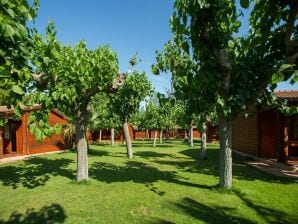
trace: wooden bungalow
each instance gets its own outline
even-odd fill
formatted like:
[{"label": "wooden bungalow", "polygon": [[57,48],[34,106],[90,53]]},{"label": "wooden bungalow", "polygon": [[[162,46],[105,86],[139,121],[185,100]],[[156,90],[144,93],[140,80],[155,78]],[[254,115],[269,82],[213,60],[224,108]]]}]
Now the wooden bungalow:
[{"label": "wooden bungalow", "polygon": [[[183,139],[187,138],[188,133],[185,129],[179,128],[177,130],[177,138],[179,139]],[[197,128],[193,128],[193,137],[194,139],[198,139],[201,138],[201,135],[198,129]]]},{"label": "wooden bungalow", "polygon": [[[218,133],[218,127],[217,125],[213,125],[210,123],[208,123],[207,126],[207,132],[206,130],[207,137],[207,141],[210,142],[218,141],[219,140]],[[169,139],[175,139],[173,138],[183,139],[187,138],[188,132],[187,134],[187,130],[184,129],[179,126],[178,126],[174,129],[169,131]],[[147,138],[147,135],[146,130],[140,131],[142,130],[134,130],[134,139],[138,139]],[[201,134],[199,130],[195,127],[194,127],[193,131],[193,135],[194,139],[199,139],[201,138]],[[154,140],[155,130],[149,130],[149,138]],[[166,132],[164,131],[163,131],[163,137],[165,140],[166,136]],[[160,137],[160,133],[158,130],[157,134],[158,138]]]},{"label": "wooden bungalow", "polygon": [[[117,128],[119,129],[115,129],[115,134],[114,139],[115,141],[119,141],[123,142],[124,140],[124,136],[122,128]],[[111,140],[111,129],[102,129],[101,134],[101,140]],[[97,131],[90,131],[90,138],[92,142],[98,142],[100,138],[100,134],[99,130]],[[129,129],[130,138],[133,139],[134,137],[134,131],[132,126],[130,124],[129,126],[128,125]]]},{"label": "wooden bungalow", "polygon": [[[244,118],[243,114],[239,114],[232,123],[232,139],[233,149],[242,152],[260,157],[276,159],[281,162],[287,162],[289,158],[298,157],[298,115],[286,116],[277,109],[275,108],[257,110],[252,106],[248,109],[251,114],[248,118]],[[280,91],[275,93],[278,98],[287,99],[292,106],[298,106],[298,91]]]},{"label": "wooden bungalow", "polygon": [[[208,122],[207,123],[206,130],[206,134],[207,142],[214,142],[219,140],[218,131],[218,125],[214,125]],[[184,139],[185,138],[186,138],[187,133],[185,129],[180,129],[182,128],[178,129],[178,138]],[[193,132],[194,139],[197,139],[201,138],[201,134],[199,130],[196,127],[195,129],[194,127]]]},{"label": "wooden bungalow", "polygon": [[[28,118],[30,111],[35,110],[39,108],[39,106],[35,106],[29,109],[30,108],[25,109],[21,119],[17,120],[13,119],[13,109],[9,109],[5,106],[0,106],[0,113],[7,118],[7,122],[4,127],[0,127],[0,159],[2,158],[21,155],[26,155],[47,152],[58,151],[64,149],[65,147],[62,134],[59,135],[55,134],[50,137],[46,137],[42,142],[38,142],[35,138],[30,132],[27,125]],[[49,115],[49,124],[53,125],[58,123],[62,125],[65,125],[69,123],[67,119],[59,112],[53,108]]]}]

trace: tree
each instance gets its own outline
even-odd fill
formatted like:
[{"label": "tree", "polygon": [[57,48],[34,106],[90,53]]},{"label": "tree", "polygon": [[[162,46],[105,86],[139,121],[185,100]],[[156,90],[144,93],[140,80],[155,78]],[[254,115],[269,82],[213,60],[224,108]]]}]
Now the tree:
[{"label": "tree", "polygon": [[160,121],[161,119],[159,114],[158,107],[154,102],[155,101],[150,100],[147,105],[145,113],[144,118],[146,122],[146,124],[145,124],[148,129],[154,130],[154,134],[153,147],[157,146],[156,145],[157,135],[157,130],[159,130],[160,126]]},{"label": "tree", "polygon": [[113,111],[113,107],[110,103],[112,97],[113,99],[113,93],[100,93],[95,95],[92,99],[90,103],[90,106],[91,118],[88,123],[88,128],[89,126],[90,130],[97,131],[99,130],[99,142],[101,142],[102,133],[102,129],[110,129],[111,133],[111,145],[114,146],[115,127],[116,128],[120,127],[120,119],[118,115]]},{"label": "tree", "polygon": [[[30,5],[27,1],[9,0],[9,1],[0,1],[0,50],[0,105],[14,106],[15,113],[19,118],[21,115],[21,103],[27,87],[32,78],[30,72],[30,67],[27,61],[30,59],[33,46],[32,35],[32,29],[28,28],[26,23],[36,17],[37,11],[39,4],[38,0],[31,1],[32,5]],[[0,124],[4,122],[1,120]]]},{"label": "tree", "polygon": [[130,121],[133,126],[137,127],[137,129],[142,131],[142,139],[143,141],[145,137],[144,134],[144,130],[146,127],[145,112],[144,110],[140,110],[132,116],[131,121]]},{"label": "tree", "polygon": [[[193,147],[193,125],[196,124],[201,129],[202,136],[206,136],[206,129],[204,124],[209,116],[214,110],[214,98],[213,91],[215,91],[212,86],[207,89],[202,89],[203,82],[204,80],[200,79],[199,68],[199,66],[192,56],[183,50],[183,42],[177,40],[176,42],[172,40],[166,43],[162,52],[157,52],[157,63],[151,67],[157,75],[161,71],[165,72],[170,71],[172,74],[172,82],[174,90],[174,95],[181,106],[178,116],[178,122],[181,127],[188,129],[190,146]],[[206,138],[201,138],[201,158],[205,159],[206,142]]]},{"label": "tree", "polygon": [[169,136],[169,131],[174,128],[174,127],[176,124],[177,110],[176,99],[172,97],[166,97],[166,96],[162,94],[158,94],[159,105],[158,107],[159,121],[158,123],[161,134],[162,135],[164,129],[166,132],[166,137],[168,140]]},{"label": "tree", "polygon": [[[77,148],[77,181],[88,180],[88,162],[87,151],[86,128],[87,123],[90,118],[90,114],[88,106],[93,96],[100,92],[107,92],[112,91],[117,88],[119,83],[114,82],[118,71],[118,61],[116,55],[109,46],[105,46],[99,47],[94,50],[87,49],[86,43],[82,40],[75,47],[68,46],[64,46],[57,41],[55,36],[56,31],[52,22],[47,28],[47,35],[45,41],[40,34],[35,36],[35,50],[32,62],[36,69],[36,73],[39,78],[34,84],[39,93],[38,96],[44,111],[47,108],[57,108],[73,119],[75,124],[75,128]],[[38,123],[34,122],[32,125],[38,126]]]},{"label": "tree", "polygon": [[129,159],[133,158],[133,154],[130,136],[129,134],[128,123],[131,118],[138,110],[141,101],[145,99],[151,92],[151,84],[146,76],[144,72],[140,74],[135,71],[127,77],[123,86],[121,86],[115,95],[113,102],[115,107],[115,111],[118,115],[122,123],[123,130],[126,143],[127,155]]},{"label": "tree", "polygon": [[[175,9],[171,21],[171,28],[174,35],[174,41],[188,55],[196,62],[197,70],[198,88],[202,90],[205,95],[213,88],[211,92],[211,102],[215,105],[218,116],[220,141],[220,175],[219,186],[226,188],[232,188],[231,122],[233,116],[253,102],[263,94],[273,78],[280,73],[287,74],[286,70],[278,69],[285,58],[298,59],[293,52],[297,52],[297,47],[289,48],[297,43],[297,26],[294,21],[297,14],[297,1],[256,1],[250,20],[252,28],[248,36],[239,38],[236,34],[241,24],[234,0],[200,1],[193,1],[176,0],[174,5]],[[282,75],[282,79],[289,79],[296,76],[297,59],[291,65],[290,75]],[[241,5],[247,8],[249,4],[249,0],[242,0]],[[171,67],[176,67],[174,62]]]}]

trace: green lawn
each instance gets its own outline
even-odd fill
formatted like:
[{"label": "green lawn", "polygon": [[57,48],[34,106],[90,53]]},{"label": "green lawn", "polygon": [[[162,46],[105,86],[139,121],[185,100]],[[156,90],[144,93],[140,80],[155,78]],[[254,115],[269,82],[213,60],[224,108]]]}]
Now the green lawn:
[{"label": "green lawn", "polygon": [[141,141],[134,143],[134,159],[127,160],[124,145],[115,147],[95,145],[90,146],[89,157],[89,171],[90,181],[81,183],[75,183],[76,153],[72,152],[34,157],[26,161],[12,164],[0,165],[0,223],[165,223],[298,223],[298,182],[289,179],[279,178],[244,165],[242,159],[234,155],[233,162],[233,190],[226,192],[219,190],[216,186],[218,182],[218,145],[209,145],[207,153],[208,159],[202,162],[198,158],[198,143],[195,150],[180,142],[166,142],[153,149],[151,143]]}]

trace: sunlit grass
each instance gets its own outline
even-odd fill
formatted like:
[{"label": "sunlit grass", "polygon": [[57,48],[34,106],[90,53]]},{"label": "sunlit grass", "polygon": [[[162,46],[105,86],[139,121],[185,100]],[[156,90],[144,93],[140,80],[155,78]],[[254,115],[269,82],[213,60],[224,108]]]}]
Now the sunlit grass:
[{"label": "sunlit grass", "polygon": [[125,146],[121,145],[112,147],[107,144],[103,145],[91,145],[89,152],[89,181],[81,183],[75,182],[76,153],[72,151],[61,154],[34,157],[26,161],[0,166],[0,223],[145,223],[298,223],[297,209],[298,183],[292,180],[276,177],[247,166],[242,163],[242,159],[234,156],[233,161],[233,189],[229,191],[222,191],[217,187],[218,179],[218,144],[208,145],[207,160],[199,161],[199,143],[192,149],[184,143],[176,141],[167,141],[153,149],[152,142],[144,141],[134,142],[134,157],[131,161],[126,158]]}]

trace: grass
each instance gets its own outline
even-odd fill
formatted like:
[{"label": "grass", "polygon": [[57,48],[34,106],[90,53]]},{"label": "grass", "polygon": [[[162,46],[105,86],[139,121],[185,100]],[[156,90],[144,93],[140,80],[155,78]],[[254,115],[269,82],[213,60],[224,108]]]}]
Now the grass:
[{"label": "grass", "polygon": [[298,223],[298,186],[297,181],[272,176],[243,164],[243,159],[234,155],[233,160],[233,188],[229,191],[223,191],[216,187],[218,180],[218,145],[208,145],[207,160],[202,161],[198,159],[199,152],[197,148],[192,149],[182,142],[165,142],[157,147],[152,149],[152,143],[139,141],[134,143],[134,159],[130,160],[126,158],[125,147],[121,145],[114,147],[106,145],[91,145],[89,152],[89,181],[80,183],[75,182],[76,154],[72,152],[34,157],[26,161],[10,164],[0,165],[0,224],[7,223],[159,223],[163,224],[172,223]]}]

